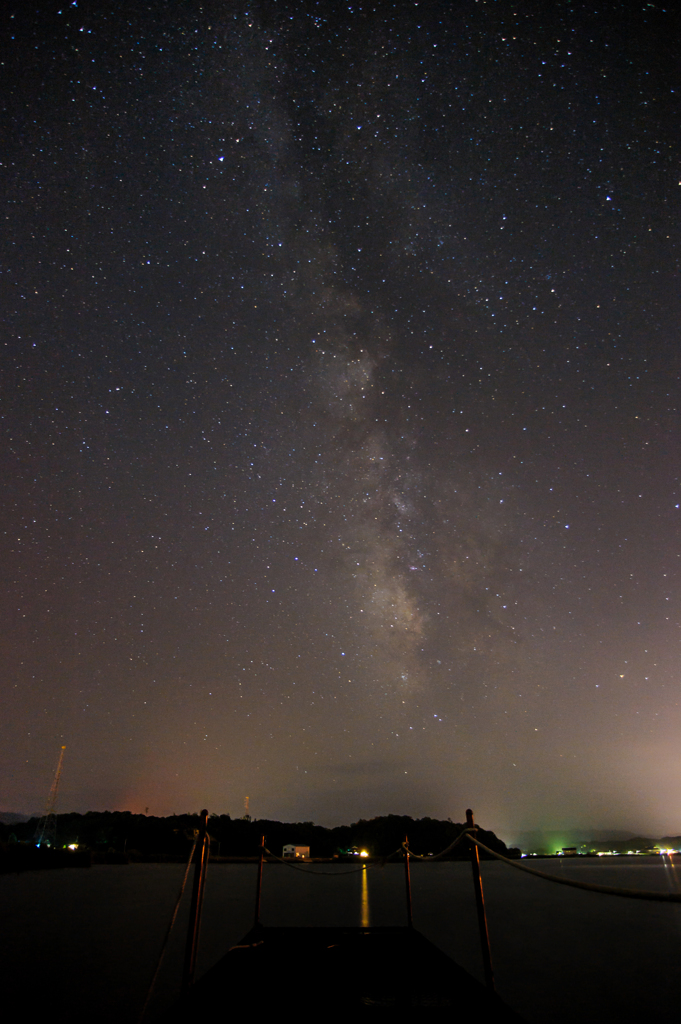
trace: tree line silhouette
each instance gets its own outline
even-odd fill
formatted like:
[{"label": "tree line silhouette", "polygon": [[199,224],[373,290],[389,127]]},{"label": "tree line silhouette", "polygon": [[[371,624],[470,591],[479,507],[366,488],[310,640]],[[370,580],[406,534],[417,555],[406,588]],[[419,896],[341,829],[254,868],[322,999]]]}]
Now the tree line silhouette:
[{"label": "tree line silhouette", "polygon": [[[312,858],[353,857],[352,849],[366,850],[371,857],[384,857],[396,850],[407,836],[412,850],[420,854],[437,854],[451,843],[465,829],[465,824],[425,817],[417,819],[399,815],[387,815],[330,828],[310,822],[284,822],[265,819],[253,820],[213,814],[208,818],[212,857],[248,857],[257,855],[261,837],[265,835],[267,848],[280,857],[284,844],[309,845]],[[72,844],[95,853],[117,853],[140,858],[159,856],[185,857],[199,823],[199,814],[191,813],[159,817],[122,811],[91,812],[83,814],[71,813],[57,815],[56,847],[62,848]],[[33,818],[28,821],[0,826],[0,842],[7,849],[15,844],[32,844],[39,819]],[[511,850],[490,830],[479,829],[479,839],[498,853],[519,857],[519,851]],[[447,855],[447,859],[465,859],[468,855],[468,844],[463,842]]]}]

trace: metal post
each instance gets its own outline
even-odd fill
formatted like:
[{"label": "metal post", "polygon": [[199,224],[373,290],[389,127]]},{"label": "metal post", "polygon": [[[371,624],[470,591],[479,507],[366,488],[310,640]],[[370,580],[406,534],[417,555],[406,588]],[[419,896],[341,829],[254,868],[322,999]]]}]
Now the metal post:
[{"label": "metal post", "polygon": [[[495,989],[487,924],[480,868],[479,853],[477,845],[471,841],[470,846],[470,854],[476,903],[484,973],[485,983],[491,991]],[[477,830],[471,809],[466,809],[466,823],[468,828]]]},{"label": "metal post", "polygon": [[254,920],[254,926],[258,926],[260,922],[261,896],[262,878],[265,849],[265,836],[262,836],[261,840],[259,861],[258,865],[256,889],[255,909]]},{"label": "metal post", "polygon": [[195,867],[185,955],[183,978],[183,992],[187,991],[193,984],[197,956],[201,914],[205,885],[206,868],[208,859],[209,839],[207,831],[208,810],[201,810],[199,832],[197,840]]},{"label": "metal post", "polygon": [[413,928],[412,911],[412,898],[411,891],[410,868],[410,859],[408,845],[408,837],[405,836],[404,849],[405,880],[407,907],[408,927]]}]

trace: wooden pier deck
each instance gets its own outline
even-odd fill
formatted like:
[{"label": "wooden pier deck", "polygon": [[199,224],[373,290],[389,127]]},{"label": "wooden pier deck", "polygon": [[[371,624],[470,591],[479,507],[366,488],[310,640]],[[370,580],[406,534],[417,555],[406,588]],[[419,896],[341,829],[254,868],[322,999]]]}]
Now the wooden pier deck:
[{"label": "wooden pier deck", "polygon": [[283,1022],[301,1014],[322,1022],[363,1018],[393,1020],[430,1018],[430,1011],[444,1010],[446,1020],[472,1020],[521,1024],[522,1018],[415,929],[406,927],[328,927],[324,928],[264,927],[258,924],[187,992],[168,1019],[168,1024],[179,1024],[195,1018],[214,1022],[268,1014]]}]

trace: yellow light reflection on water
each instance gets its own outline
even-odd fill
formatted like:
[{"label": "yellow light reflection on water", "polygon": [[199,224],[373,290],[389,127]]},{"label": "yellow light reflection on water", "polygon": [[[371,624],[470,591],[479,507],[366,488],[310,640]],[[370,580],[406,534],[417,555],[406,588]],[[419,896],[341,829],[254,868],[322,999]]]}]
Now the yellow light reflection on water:
[{"label": "yellow light reflection on water", "polygon": [[664,865],[668,884],[668,888],[670,892],[676,893],[680,893],[680,882],[677,870],[677,863],[673,856],[674,850],[669,849],[660,851],[662,855],[662,861]]},{"label": "yellow light reflection on water", "polygon": [[361,928],[370,928],[369,900],[368,879],[367,868],[365,864],[361,873]]}]

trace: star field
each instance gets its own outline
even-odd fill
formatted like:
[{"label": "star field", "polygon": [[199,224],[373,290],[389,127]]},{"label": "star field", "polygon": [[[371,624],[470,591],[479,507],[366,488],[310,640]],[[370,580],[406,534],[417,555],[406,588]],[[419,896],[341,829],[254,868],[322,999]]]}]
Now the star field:
[{"label": "star field", "polygon": [[60,745],[66,744],[61,808],[241,812],[245,795],[255,816],[334,823],[388,812],[459,818],[467,805],[495,831],[566,825],[678,832],[679,690],[679,315],[678,15],[657,5],[478,2],[412,4],[83,2],[8,7],[2,28],[4,229],[0,246],[2,333],[2,759],[6,809],[35,811],[44,801]]}]

